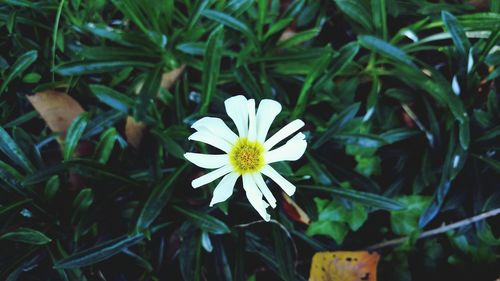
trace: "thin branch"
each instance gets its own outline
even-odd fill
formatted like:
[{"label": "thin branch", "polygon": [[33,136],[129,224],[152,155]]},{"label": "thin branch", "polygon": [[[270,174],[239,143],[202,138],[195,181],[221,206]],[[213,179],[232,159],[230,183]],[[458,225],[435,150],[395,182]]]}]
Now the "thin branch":
[{"label": "thin branch", "polygon": [[[497,208],[470,218],[465,219],[448,225],[444,225],[440,227],[430,230],[423,232],[417,237],[417,241],[419,239],[428,237],[448,232],[448,231],[468,225],[485,219],[500,214],[500,208]],[[372,245],[366,248],[368,250],[374,250],[386,247],[397,245],[403,243],[407,241],[408,237],[402,237],[391,240],[385,241]]]}]

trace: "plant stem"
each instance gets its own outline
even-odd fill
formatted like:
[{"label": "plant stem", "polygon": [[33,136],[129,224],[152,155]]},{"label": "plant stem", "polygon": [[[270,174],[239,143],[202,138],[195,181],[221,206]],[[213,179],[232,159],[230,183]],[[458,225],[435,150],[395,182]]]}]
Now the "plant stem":
[{"label": "plant stem", "polygon": [[[430,230],[423,232],[415,239],[419,239],[428,237],[448,232],[448,231],[468,225],[485,219],[500,214],[500,208],[496,208],[487,212],[453,223],[448,225],[443,225],[440,227]],[[365,249],[370,250],[374,250],[386,247],[393,246],[403,243],[409,238],[407,237],[401,237],[395,239],[381,242],[370,246]]]}]

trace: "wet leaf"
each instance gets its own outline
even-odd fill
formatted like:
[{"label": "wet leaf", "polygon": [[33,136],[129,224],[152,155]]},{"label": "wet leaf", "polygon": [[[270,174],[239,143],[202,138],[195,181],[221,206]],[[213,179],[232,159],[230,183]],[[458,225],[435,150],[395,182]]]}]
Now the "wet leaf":
[{"label": "wet leaf", "polygon": [[373,281],[377,281],[377,267],[380,257],[377,253],[373,252],[359,251],[336,251],[334,252],[318,252],[313,257],[310,272],[309,281],[321,281],[325,280],[346,281],[363,281],[361,280]]}]

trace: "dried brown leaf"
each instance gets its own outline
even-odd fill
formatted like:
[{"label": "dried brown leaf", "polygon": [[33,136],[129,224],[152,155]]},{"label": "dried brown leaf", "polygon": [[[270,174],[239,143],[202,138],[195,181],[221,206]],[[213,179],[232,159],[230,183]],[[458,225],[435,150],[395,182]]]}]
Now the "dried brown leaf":
[{"label": "dried brown leaf", "polygon": [[27,97],[30,102],[46,123],[53,132],[60,133],[63,138],[66,132],[74,118],[75,118],[84,111],[80,104],[70,96],[65,93],[52,90],[47,90]]}]

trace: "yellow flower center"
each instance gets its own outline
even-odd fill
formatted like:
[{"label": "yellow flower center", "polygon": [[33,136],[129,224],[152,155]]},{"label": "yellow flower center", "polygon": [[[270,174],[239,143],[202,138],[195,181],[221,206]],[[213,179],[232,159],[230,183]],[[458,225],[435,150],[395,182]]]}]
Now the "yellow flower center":
[{"label": "yellow flower center", "polygon": [[234,145],[229,153],[229,159],[231,164],[233,168],[237,173],[242,174],[251,173],[259,171],[264,165],[264,149],[263,145],[256,141],[254,142],[250,141],[246,138],[240,138]]}]

